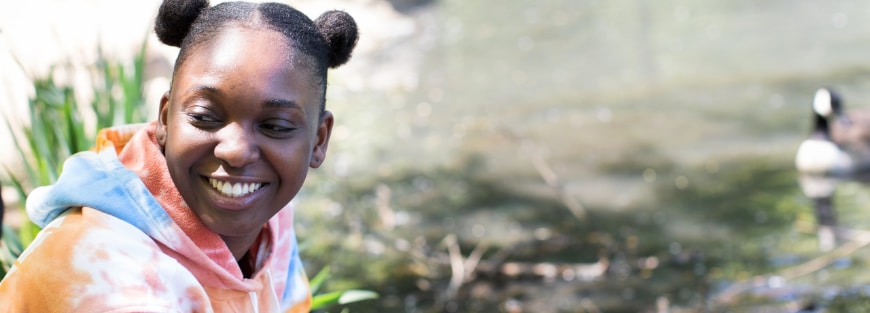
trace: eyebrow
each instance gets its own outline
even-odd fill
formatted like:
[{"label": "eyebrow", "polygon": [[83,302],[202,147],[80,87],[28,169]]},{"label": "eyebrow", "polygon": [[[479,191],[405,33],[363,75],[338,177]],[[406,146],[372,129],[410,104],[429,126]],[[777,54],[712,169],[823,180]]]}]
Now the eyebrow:
[{"label": "eyebrow", "polygon": [[297,102],[291,100],[279,99],[270,99],[263,102],[263,106],[268,108],[272,108],[285,109],[285,108],[292,109],[303,109]]},{"label": "eyebrow", "polygon": [[183,94],[184,95],[199,94],[211,94],[221,96],[222,92],[217,88],[213,86],[209,85],[197,85],[193,87],[186,90]]},{"label": "eyebrow", "polygon": [[[299,109],[304,111],[303,107],[298,103],[296,101],[284,99],[276,99],[269,99],[264,101],[262,105],[266,108],[285,109]],[[194,87],[187,90],[187,94],[212,94],[220,97],[225,94],[219,89],[213,86],[209,85],[199,85]]]}]

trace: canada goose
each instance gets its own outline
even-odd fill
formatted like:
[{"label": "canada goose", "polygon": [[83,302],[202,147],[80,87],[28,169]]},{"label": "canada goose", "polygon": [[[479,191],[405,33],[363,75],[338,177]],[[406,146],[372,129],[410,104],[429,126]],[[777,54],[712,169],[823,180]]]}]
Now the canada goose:
[{"label": "canada goose", "polygon": [[870,182],[870,111],[853,111],[846,114],[839,96],[829,88],[821,88],[816,92],[813,103],[813,131],[810,137],[803,141],[798,149],[795,160],[796,167],[801,174],[829,176],[865,182]]},{"label": "canada goose", "polygon": [[[801,174],[819,175],[841,177],[849,175],[855,168],[855,163],[852,156],[843,147],[844,139],[835,140],[832,135],[834,128],[840,129],[842,124],[850,124],[849,120],[843,115],[839,97],[826,88],[817,90],[813,103],[813,131],[809,138],[805,139],[798,148],[795,160],[796,167]],[[839,130],[838,135],[846,132]]]},{"label": "canada goose", "polygon": [[844,113],[842,103],[838,94],[828,88],[821,88],[816,93],[812,104],[813,118],[813,133],[799,145],[795,158],[795,165],[800,174],[800,183],[803,193],[813,200],[816,213],[820,246],[821,250],[828,250],[834,246],[838,236],[835,232],[837,222],[833,206],[832,199],[837,182],[844,179],[870,182],[868,173],[870,168],[870,112],[853,112],[848,115]]}]

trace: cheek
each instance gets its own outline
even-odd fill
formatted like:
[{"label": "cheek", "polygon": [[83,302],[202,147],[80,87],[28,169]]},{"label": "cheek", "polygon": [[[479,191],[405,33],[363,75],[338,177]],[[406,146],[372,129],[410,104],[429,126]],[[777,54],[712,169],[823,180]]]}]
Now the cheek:
[{"label": "cheek", "polygon": [[171,171],[184,167],[190,166],[194,161],[203,157],[203,154],[209,153],[208,145],[209,137],[203,134],[193,127],[179,124],[173,124],[167,128],[166,138],[164,146],[164,153],[166,157],[167,163]]},{"label": "cheek", "polygon": [[292,182],[291,185],[301,184],[304,180],[307,174],[308,166],[311,153],[311,146],[306,140],[300,140],[297,142],[289,143],[275,147],[275,149],[268,149],[267,157],[272,165],[283,181],[288,182]]}]

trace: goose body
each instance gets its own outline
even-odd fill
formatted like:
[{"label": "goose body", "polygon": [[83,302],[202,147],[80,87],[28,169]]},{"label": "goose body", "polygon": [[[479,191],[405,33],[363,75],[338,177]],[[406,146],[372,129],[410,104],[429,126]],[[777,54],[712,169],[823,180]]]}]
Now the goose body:
[{"label": "goose body", "polygon": [[836,186],[840,180],[853,180],[870,182],[870,112],[855,112],[845,113],[839,96],[828,88],[820,88],[815,95],[812,108],[814,124],[812,134],[799,145],[795,158],[795,166],[800,174],[799,181],[801,189],[806,196],[812,199],[818,226],[817,232],[820,249],[824,251],[832,249],[836,246],[840,238],[837,230],[837,219],[833,201],[833,197]]},{"label": "goose body", "polygon": [[855,162],[850,154],[828,138],[811,138],[803,141],[798,148],[795,160],[795,164],[800,173],[813,175],[843,177],[850,175],[855,169]]},{"label": "goose body", "polygon": [[811,136],[803,141],[797,151],[795,158],[795,166],[801,174],[810,175],[829,176],[843,178],[858,178],[870,169],[870,112],[862,111],[845,113],[839,96],[828,88],[821,88],[816,93],[813,103],[814,128]]}]

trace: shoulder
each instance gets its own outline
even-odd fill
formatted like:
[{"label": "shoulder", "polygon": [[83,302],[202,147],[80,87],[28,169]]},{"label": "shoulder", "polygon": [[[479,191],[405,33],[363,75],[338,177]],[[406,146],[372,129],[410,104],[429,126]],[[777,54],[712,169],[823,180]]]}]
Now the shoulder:
[{"label": "shoulder", "polygon": [[289,206],[282,210],[270,221],[269,226],[275,233],[275,242],[272,248],[269,267],[273,276],[274,287],[281,301],[283,310],[287,312],[307,312],[310,305],[311,295],[307,277],[299,253],[299,249],[293,224],[293,208]]},{"label": "shoulder", "polygon": [[74,309],[78,311],[95,311],[119,309],[132,309],[138,311],[170,311],[178,309],[180,303],[191,308],[208,302],[207,298],[192,274],[172,258],[163,253],[155,242],[135,227],[104,213],[87,208],[71,210],[47,226],[19,259],[12,270],[0,284],[0,303],[20,302],[25,307],[31,308],[35,306],[50,311],[54,308]]}]

